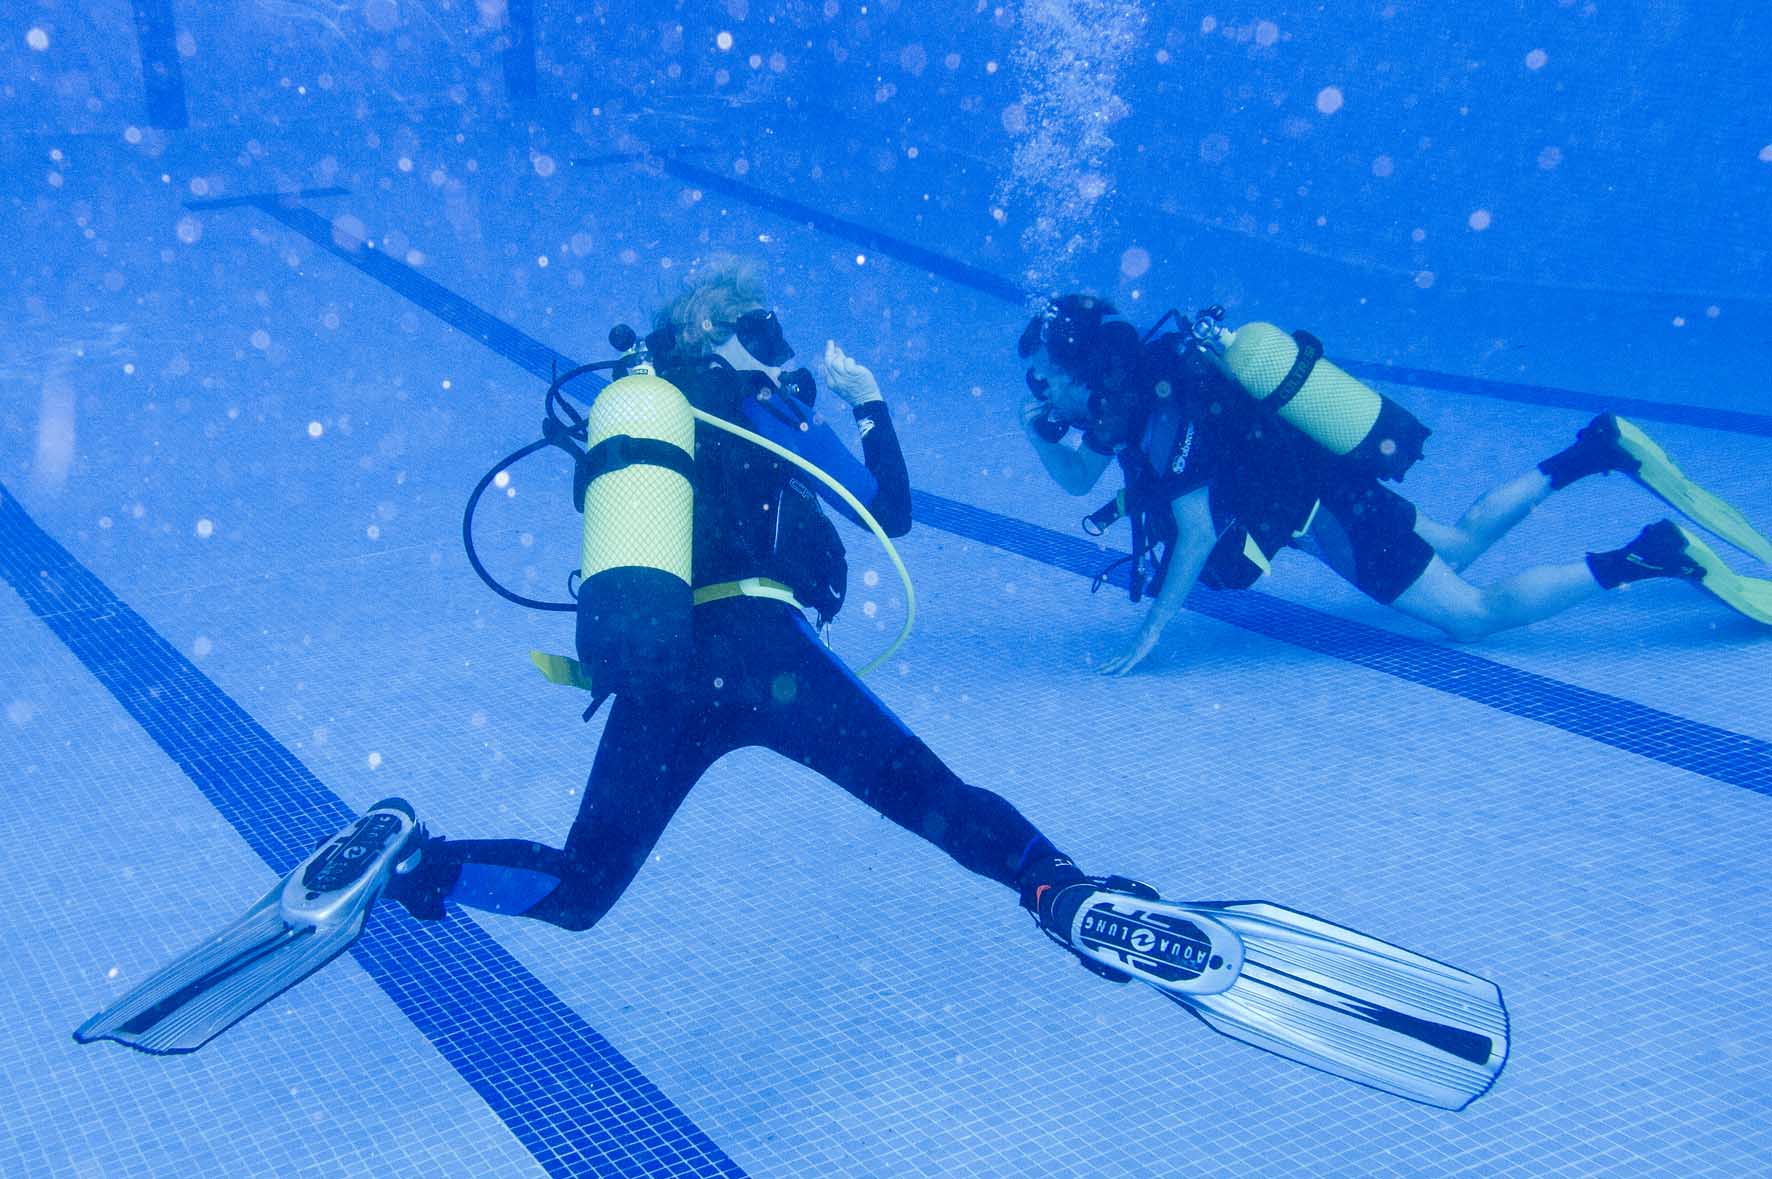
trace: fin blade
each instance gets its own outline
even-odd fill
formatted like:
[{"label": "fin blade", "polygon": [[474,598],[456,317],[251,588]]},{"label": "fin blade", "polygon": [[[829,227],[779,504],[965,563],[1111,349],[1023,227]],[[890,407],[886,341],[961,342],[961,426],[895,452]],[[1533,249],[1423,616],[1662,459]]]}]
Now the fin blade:
[{"label": "fin blade", "polygon": [[1757,531],[1737,508],[1690,480],[1664,451],[1638,427],[1624,419],[1615,417],[1620,446],[1640,464],[1633,477],[1649,491],[1702,527],[1766,564],[1772,564],[1772,541]]},{"label": "fin blade", "polygon": [[1772,581],[1739,574],[1730,568],[1717,553],[1685,527],[1676,525],[1685,539],[1688,554],[1705,570],[1696,584],[1709,594],[1739,613],[1759,623],[1772,626]]},{"label": "fin blade", "polygon": [[1492,1086],[1507,1060],[1509,1025],[1500,990],[1493,982],[1359,932],[1277,905],[1258,901],[1200,905],[1201,914],[1226,925],[1243,940],[1246,958],[1242,974],[1230,989],[1217,995],[1168,995],[1219,1032],[1294,1061],[1411,1100],[1451,1110],[1463,1109]]},{"label": "fin blade", "polygon": [[138,1039],[186,1003],[174,1001],[185,994],[194,998],[206,979],[235,975],[240,965],[264,952],[287,934],[279,909],[280,883],[235,922],[148,976],[110,1006],[87,1020],[72,1035],[81,1044],[109,1038],[135,1046]]},{"label": "fin blade", "polygon": [[387,876],[413,836],[417,821],[408,803],[388,798],[318,848],[253,906],[221,932],[156,971],[72,1033],[80,1044],[108,1039],[152,1054],[193,1052],[261,1006],[331,962],[356,940]]},{"label": "fin blade", "polygon": [[193,1052],[255,1010],[310,976],[342,953],[359,935],[367,912],[334,929],[296,928],[284,923],[274,902],[268,909],[260,903],[224,935],[155,973],[116,1003],[83,1024],[73,1035],[81,1044],[107,1039],[153,1054],[171,1054]]}]

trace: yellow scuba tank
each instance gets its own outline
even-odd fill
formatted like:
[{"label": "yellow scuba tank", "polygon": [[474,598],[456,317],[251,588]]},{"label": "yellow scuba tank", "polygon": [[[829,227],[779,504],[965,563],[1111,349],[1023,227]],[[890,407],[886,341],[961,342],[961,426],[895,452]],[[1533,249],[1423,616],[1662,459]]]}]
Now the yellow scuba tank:
[{"label": "yellow scuba tank", "polygon": [[685,669],[691,650],[694,420],[688,400],[677,387],[642,366],[599,392],[586,417],[586,458],[579,468],[584,522],[577,613],[577,649],[599,691],[643,691],[671,686]]},{"label": "yellow scuba tank", "polygon": [[1219,330],[1225,364],[1241,387],[1272,412],[1329,451],[1348,460],[1349,468],[1385,479],[1401,480],[1408,467],[1421,457],[1423,443],[1430,431],[1405,409],[1323,358],[1322,343],[1306,332],[1288,333],[1270,323],[1254,322],[1232,331]]}]

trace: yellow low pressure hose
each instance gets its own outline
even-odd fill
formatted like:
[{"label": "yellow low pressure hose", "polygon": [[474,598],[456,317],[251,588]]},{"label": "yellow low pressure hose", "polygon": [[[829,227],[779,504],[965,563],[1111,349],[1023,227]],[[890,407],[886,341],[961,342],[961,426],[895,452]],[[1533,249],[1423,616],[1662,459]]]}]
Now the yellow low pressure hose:
[{"label": "yellow low pressure hose", "polygon": [[906,567],[894,545],[874,516],[851,492],[832,476],[800,456],[769,439],[692,406],[691,412],[696,420],[765,449],[814,477],[839,496],[876,537],[896,570],[904,589],[906,601],[905,616],[899,633],[886,648],[859,669],[858,674],[865,676],[886,662],[906,641],[914,625],[916,608],[914,589]]}]

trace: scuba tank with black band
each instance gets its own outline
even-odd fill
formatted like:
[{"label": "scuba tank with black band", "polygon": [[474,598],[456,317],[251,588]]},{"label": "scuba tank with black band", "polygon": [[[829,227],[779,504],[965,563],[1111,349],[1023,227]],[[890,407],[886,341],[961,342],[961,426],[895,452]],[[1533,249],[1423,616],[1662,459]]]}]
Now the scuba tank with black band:
[{"label": "scuba tank with black band", "polygon": [[1340,459],[1347,472],[1398,482],[1422,455],[1423,445],[1431,431],[1402,406],[1374,390],[1324,357],[1322,343],[1307,331],[1288,333],[1268,322],[1254,322],[1234,330],[1222,327],[1223,308],[1211,307],[1194,319],[1190,335],[1201,346],[1213,348],[1239,387],[1273,414]]},{"label": "scuba tank with black band", "polygon": [[[707,585],[693,584],[695,426],[698,422],[768,451],[832,491],[879,540],[904,585],[906,609],[900,632],[886,648],[860,669],[864,675],[888,659],[906,640],[915,618],[915,594],[904,564],[879,522],[841,482],[791,450],[720,417],[695,408],[679,388],[653,370],[653,351],[670,345],[659,331],[642,340],[624,324],[610,332],[610,344],[625,353],[617,359],[577,366],[555,376],[547,390],[542,438],[501,459],[476,485],[463,514],[463,544],[473,569],[489,587],[507,599],[530,608],[577,613],[577,659],[532,651],[531,659],[551,682],[581,687],[594,693],[587,719],[610,692],[646,692],[667,687],[681,670],[691,648],[694,606],[735,596],[766,597],[817,610],[823,622],[842,604],[842,587],[820,586],[804,603],[792,587],[760,570],[759,575]],[[574,458],[573,502],[584,514],[580,566],[567,581],[573,602],[538,601],[510,591],[487,571],[475,548],[472,522],[481,496],[512,464],[552,445]],[[587,414],[575,409],[562,390],[570,381],[600,371],[612,371],[616,379],[594,394]],[[836,542],[808,522],[790,539]],[[791,391],[810,401],[809,375]]]}]

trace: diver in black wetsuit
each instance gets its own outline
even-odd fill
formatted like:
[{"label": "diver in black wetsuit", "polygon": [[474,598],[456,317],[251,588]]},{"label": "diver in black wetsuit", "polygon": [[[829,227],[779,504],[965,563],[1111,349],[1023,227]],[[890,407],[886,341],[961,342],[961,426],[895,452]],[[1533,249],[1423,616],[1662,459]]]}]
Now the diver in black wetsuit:
[{"label": "diver in black wetsuit", "polygon": [[[1772,584],[1736,576],[1696,537],[1666,519],[1649,526],[1627,545],[1564,564],[1534,566],[1488,586],[1472,585],[1460,572],[1555,491],[1589,475],[1622,470],[1697,522],[1764,558],[1772,549],[1733,509],[1692,484],[1638,428],[1608,413],[1594,420],[1569,447],[1484,495],[1452,527],[1430,519],[1380,479],[1398,479],[1419,455],[1428,430],[1388,400],[1370,435],[1384,446],[1367,464],[1330,452],[1238,385],[1222,356],[1204,341],[1221,333],[1203,318],[1189,331],[1144,337],[1109,304],[1086,294],[1053,299],[1025,328],[1019,346],[1029,387],[1021,421],[1047,472],[1071,494],[1086,494],[1116,459],[1125,477],[1125,492],[1084,523],[1094,533],[1124,514],[1134,519],[1134,599],[1148,592],[1155,598],[1131,647],[1097,667],[1103,674],[1125,674],[1145,659],[1197,580],[1213,588],[1245,588],[1262,576],[1278,551],[1291,546],[1311,553],[1368,596],[1465,642],[1540,620],[1617,586],[1656,576],[1691,581],[1749,617],[1772,624]],[[1063,441],[1072,428],[1083,431],[1080,446]]]},{"label": "diver in black wetsuit", "polygon": [[[717,759],[738,748],[760,744],[816,770],[886,817],[944,850],[963,867],[1020,891],[1031,909],[1050,887],[1082,881],[1084,875],[1002,797],[960,779],[835,657],[782,589],[825,621],[841,607],[846,571],[840,542],[797,469],[749,443],[697,423],[692,563],[697,600],[687,674],[656,693],[616,693],[577,818],[562,849],[522,840],[448,840],[428,835],[416,866],[393,877],[386,892],[418,917],[441,918],[444,900],[584,931],[600,920],[632,881],[688,791]],[[911,526],[910,485],[889,413],[872,374],[829,343],[825,357],[830,389],[851,408],[861,434],[865,467],[810,410],[810,374],[782,370],[792,354],[749,266],[730,261],[713,267],[659,316],[654,335],[675,345],[656,359],[659,374],[683,391],[694,406],[787,446],[841,481],[894,536]]]}]

